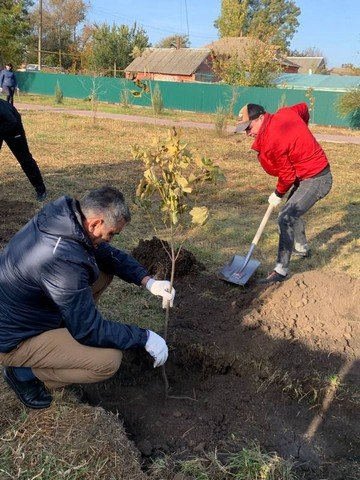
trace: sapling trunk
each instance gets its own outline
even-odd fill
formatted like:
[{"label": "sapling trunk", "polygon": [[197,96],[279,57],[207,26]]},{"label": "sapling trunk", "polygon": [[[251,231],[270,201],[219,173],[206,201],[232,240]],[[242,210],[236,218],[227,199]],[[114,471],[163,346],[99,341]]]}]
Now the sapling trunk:
[{"label": "sapling trunk", "polygon": [[[176,259],[178,255],[175,256],[174,239],[173,230],[173,226],[171,223],[171,233],[170,246],[171,250],[170,254],[171,264],[170,289],[170,293],[172,290],[174,281],[175,273],[175,269]],[[164,326],[164,330],[163,335],[166,342],[167,342],[168,330],[169,321],[170,317],[170,302],[168,302],[166,306],[165,315]],[[162,365],[162,374],[164,382],[165,392],[165,397],[168,398],[169,386],[168,378],[167,377],[165,365]]]},{"label": "sapling trunk", "polygon": [[[157,141],[154,148],[147,150],[136,145],[133,148],[134,158],[142,160],[145,166],[144,174],[137,188],[136,194],[144,208],[150,208],[154,202],[149,202],[149,198],[156,192],[159,203],[159,210],[163,218],[163,223],[170,231],[170,248],[163,246],[171,261],[171,269],[170,288],[173,288],[176,261],[179,256],[183,242],[175,252],[175,242],[176,236],[185,224],[184,213],[190,214],[192,225],[203,225],[208,217],[208,209],[204,206],[194,206],[190,211],[190,197],[196,187],[200,188],[205,181],[215,183],[217,179],[222,179],[223,175],[220,169],[208,158],[195,155],[188,149],[186,144],[181,144],[174,126],[169,132],[169,136],[167,140],[161,143]],[[189,399],[194,400],[190,397],[176,397],[168,395],[169,385],[164,365],[162,370],[165,386],[165,398]],[[170,310],[170,305],[167,305],[165,314],[164,329],[164,338],[167,342]],[[144,93],[147,87],[152,95],[151,82],[149,87],[145,84],[138,83]],[[134,95],[139,96],[139,92],[134,92]]]}]

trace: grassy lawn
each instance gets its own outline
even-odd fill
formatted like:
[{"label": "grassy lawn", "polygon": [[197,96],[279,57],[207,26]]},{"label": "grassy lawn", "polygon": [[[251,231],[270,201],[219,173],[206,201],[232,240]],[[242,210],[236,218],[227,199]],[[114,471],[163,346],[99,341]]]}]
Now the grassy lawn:
[{"label": "grassy lawn", "polygon": [[[90,101],[86,99],[64,98],[63,103],[59,104],[56,103],[54,96],[37,95],[33,94],[22,93],[18,99],[19,101],[38,105],[53,106],[57,108],[85,110],[89,111],[92,109]],[[97,110],[100,112],[113,113],[125,115],[150,116],[154,116],[153,108],[134,105],[127,107],[121,105],[120,103],[116,104],[104,102],[97,102]],[[214,123],[215,114],[210,114],[165,109],[157,118],[163,118],[181,121],[181,120],[208,123]],[[229,122],[235,125],[235,120],[234,119]]]},{"label": "grassy lawn", "polygon": [[[136,186],[142,174],[142,164],[133,160],[131,154],[131,146],[135,144],[150,145],[153,137],[167,135],[166,127],[130,124],[98,118],[96,127],[92,125],[92,120],[69,115],[58,115],[27,111],[22,114],[31,150],[40,167],[49,191],[48,202],[62,195],[81,196],[88,188],[95,188],[109,183],[121,189],[132,207],[133,220],[117,241],[119,247],[130,250],[138,244],[139,239],[149,239],[155,234],[140,209],[133,204]],[[210,272],[214,273],[235,254],[245,255],[267,207],[267,197],[274,188],[276,180],[266,174],[259,165],[255,153],[251,149],[251,139],[239,136],[216,137],[212,131],[186,129],[182,132],[182,139],[192,148],[213,159],[224,171],[227,181],[215,188],[206,187],[198,202],[210,207],[210,219],[206,225],[193,231],[185,246],[194,253]],[[298,272],[304,269],[321,269],[334,272],[343,272],[360,279],[359,234],[360,230],[358,185],[360,180],[360,145],[327,143],[323,145],[331,163],[335,184],[327,198],[315,205],[306,217],[308,238],[316,255],[305,263],[297,260],[292,261],[292,272]],[[101,308],[108,318],[137,323],[154,329],[162,315],[155,300],[132,285],[115,282]],[[40,207],[33,198],[33,191],[18,164],[7,148],[3,146],[1,168],[3,194],[8,202],[30,202],[32,214]],[[276,219],[273,213],[258,246],[255,257],[261,261],[264,273],[272,268],[275,261],[278,237]],[[14,233],[21,227],[25,219],[13,215],[7,224],[2,226],[2,238],[7,239],[4,229]],[[121,296],[121,313],[117,308],[117,299]]]},{"label": "grassy lawn", "polygon": [[[116,242],[116,246],[129,250],[138,245],[139,239],[150,239],[154,234],[143,214],[132,202],[137,184],[142,174],[142,165],[131,158],[131,146],[135,144],[149,146],[155,136],[165,136],[167,128],[99,119],[94,127],[91,119],[43,112],[25,111],[22,116],[31,150],[41,169],[49,192],[48,202],[62,195],[81,196],[87,189],[111,184],[122,190],[131,206],[134,219]],[[65,478],[69,479],[126,478],[116,474],[116,451],[120,445],[115,434],[111,444],[99,443],[102,438],[98,431],[97,413],[70,402],[63,405],[63,399],[56,400],[49,413],[40,421],[41,413],[26,413],[6,390],[0,388],[0,396],[5,414],[0,416],[0,433],[3,440],[0,450],[0,478],[36,479]],[[259,166],[255,153],[251,149],[251,140],[241,136],[216,137],[214,132],[197,129],[187,129],[182,132],[182,139],[192,148],[213,159],[224,171],[228,182],[213,188],[207,186],[198,201],[210,208],[210,219],[206,225],[193,231],[185,246],[214,274],[235,253],[245,255],[267,206],[267,198],[274,188],[276,179],[268,176]],[[308,239],[315,254],[306,264],[296,260],[291,265],[293,273],[311,269],[320,269],[334,275],[341,272],[360,279],[360,219],[359,215],[360,145],[324,143],[323,146],[331,163],[335,184],[329,196],[315,206],[306,217]],[[35,201],[32,188],[7,147],[3,145],[0,167],[2,205],[10,207],[0,227],[0,249],[7,241],[41,206]],[[115,281],[100,304],[100,309],[107,318],[135,324],[159,330],[163,320],[163,314],[158,300],[134,286]],[[274,266],[278,237],[275,213],[268,224],[254,256],[262,262],[261,270],[265,273]],[[75,431],[82,426],[76,422],[77,414],[83,417],[89,436],[88,457],[80,460],[76,445],[84,441]],[[170,118],[209,122],[214,117],[189,113],[171,112]],[[59,449],[47,447],[47,442],[52,442],[55,434],[50,427],[55,421],[69,429],[57,437]],[[22,101],[53,105],[54,101],[51,97],[22,96]],[[63,107],[90,109],[88,102],[66,99]],[[125,113],[118,105],[101,105],[101,110]],[[127,109],[130,114],[151,114],[143,109]],[[63,473],[58,477],[50,476],[52,467]],[[41,456],[47,448],[50,452],[51,458]],[[115,452],[106,465],[109,451]],[[130,478],[144,478],[134,472]],[[20,213],[13,210],[17,205],[22,207]],[[70,441],[66,449],[62,444]],[[27,474],[25,467],[32,469]]]}]

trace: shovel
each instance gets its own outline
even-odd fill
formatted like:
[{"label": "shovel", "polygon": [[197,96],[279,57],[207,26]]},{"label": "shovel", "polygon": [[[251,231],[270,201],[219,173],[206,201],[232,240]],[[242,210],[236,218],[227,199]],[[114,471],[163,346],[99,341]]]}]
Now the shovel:
[{"label": "shovel", "polygon": [[245,285],[249,279],[259,266],[260,262],[255,259],[251,259],[254,250],[260,238],[274,207],[273,205],[269,205],[266,212],[254,237],[246,257],[235,255],[230,262],[221,269],[218,273],[219,278],[228,282],[240,285]]}]

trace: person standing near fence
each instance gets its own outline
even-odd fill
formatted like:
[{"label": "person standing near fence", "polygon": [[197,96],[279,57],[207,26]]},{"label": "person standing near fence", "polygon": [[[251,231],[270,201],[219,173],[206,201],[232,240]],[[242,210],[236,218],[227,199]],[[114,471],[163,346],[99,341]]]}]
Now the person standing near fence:
[{"label": "person standing near fence", "polygon": [[19,90],[16,77],[13,71],[13,64],[9,63],[5,65],[5,69],[1,71],[0,76],[0,92],[4,92],[6,96],[6,101],[13,104],[13,101],[15,90]]},{"label": "person standing near fence", "polygon": [[24,128],[22,124],[21,117],[18,111],[12,104],[0,99],[0,151],[4,140],[13,154],[18,161],[20,165],[36,192],[37,200],[41,201],[45,200],[47,194],[46,189],[40,170],[29,149]]}]

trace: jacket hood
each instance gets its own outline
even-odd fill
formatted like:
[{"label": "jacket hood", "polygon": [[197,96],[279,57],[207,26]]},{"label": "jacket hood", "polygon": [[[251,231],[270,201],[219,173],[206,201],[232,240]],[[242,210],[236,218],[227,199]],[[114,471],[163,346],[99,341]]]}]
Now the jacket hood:
[{"label": "jacket hood", "polygon": [[64,196],[49,204],[40,211],[36,220],[36,224],[40,231],[52,235],[72,239],[83,244],[88,248],[93,248],[89,238],[86,234],[81,224],[81,218],[80,213],[77,207],[77,203],[74,199]]}]

